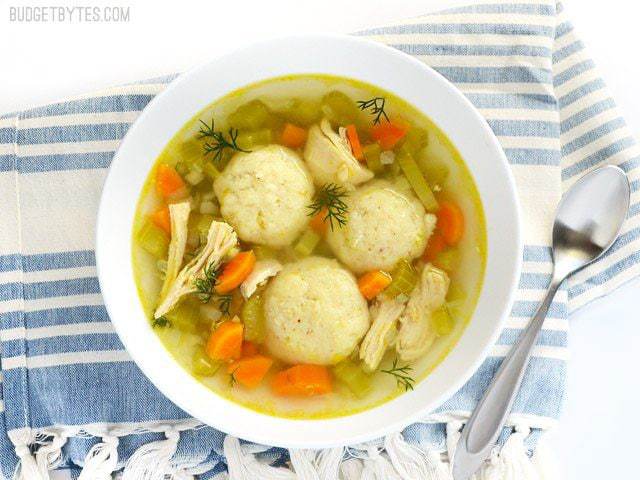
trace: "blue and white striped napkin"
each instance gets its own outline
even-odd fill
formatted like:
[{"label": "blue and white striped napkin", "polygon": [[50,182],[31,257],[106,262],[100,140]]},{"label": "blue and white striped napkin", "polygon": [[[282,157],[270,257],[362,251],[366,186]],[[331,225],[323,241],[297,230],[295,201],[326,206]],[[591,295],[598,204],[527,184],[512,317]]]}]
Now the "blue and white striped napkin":
[{"label": "blue and white striped napkin", "polygon": [[123,479],[169,478],[308,479],[353,478],[395,479],[399,478],[450,479],[447,464],[462,426],[504,356],[533,313],[550,279],[550,227],[554,210],[562,192],[587,171],[608,162],[627,170],[633,187],[631,212],[621,237],[608,256],[571,279],[554,301],[498,449],[484,470],[483,478],[546,478],[539,447],[534,455],[538,436],[556,423],[562,401],[567,353],[567,314],[637,275],[640,270],[638,148],[588,56],[563,15],[561,6],[552,0],[520,0],[516,2],[500,1],[445,11],[360,33],[419,58],[456,84],[479,109],[499,139],[512,166],[524,214],[524,266],[515,305],[501,337],[476,375],[451,399],[419,423],[398,434],[363,445],[320,452],[279,449],[245,443],[199,424],[163,397],[130,360],[113,329],[101,300],[95,269],[94,228],[99,196],[112,156],[124,134],[146,104],[165,88],[171,77],[112,89],[0,117],[0,335],[3,401],[0,414],[0,469],[6,478],[16,474],[29,480],[49,478],[51,470],[59,469],[72,478],[105,479],[124,468]]}]

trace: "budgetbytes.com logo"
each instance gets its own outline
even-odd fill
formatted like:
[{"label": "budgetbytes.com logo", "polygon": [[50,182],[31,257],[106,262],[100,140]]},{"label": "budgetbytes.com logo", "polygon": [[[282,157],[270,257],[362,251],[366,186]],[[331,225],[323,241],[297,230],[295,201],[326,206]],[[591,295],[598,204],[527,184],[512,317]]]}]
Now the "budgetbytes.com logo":
[{"label": "budgetbytes.com logo", "polygon": [[66,6],[23,6],[9,6],[8,13],[9,21],[17,23],[82,23],[115,22],[130,22],[130,7],[118,6],[74,6],[70,7]]}]

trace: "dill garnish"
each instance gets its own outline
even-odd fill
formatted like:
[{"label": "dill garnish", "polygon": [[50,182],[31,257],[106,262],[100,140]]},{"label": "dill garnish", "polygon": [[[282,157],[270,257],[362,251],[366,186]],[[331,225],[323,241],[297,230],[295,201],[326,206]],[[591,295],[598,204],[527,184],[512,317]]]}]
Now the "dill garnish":
[{"label": "dill garnish", "polygon": [[237,379],[235,377],[235,371],[236,371],[238,367],[237,367],[230,373],[229,378],[229,386],[232,387],[237,383]]},{"label": "dill garnish", "polygon": [[225,315],[230,316],[230,308],[233,296],[230,294],[224,294],[226,295],[221,295],[217,297],[218,305],[219,310]]},{"label": "dill garnish", "polygon": [[205,267],[204,272],[204,277],[194,279],[194,287],[196,290],[196,294],[202,303],[208,303],[213,294],[213,289],[216,283],[219,272],[212,263]]},{"label": "dill garnish", "polygon": [[372,115],[376,115],[373,121],[374,124],[379,124],[383,116],[388,123],[389,119],[384,109],[386,101],[384,97],[376,97],[371,99],[362,101],[357,101],[358,106],[362,111],[369,110]]},{"label": "dill garnish", "polygon": [[324,185],[316,195],[314,202],[307,207],[310,211],[307,216],[313,216],[326,209],[326,214],[322,221],[329,221],[330,227],[333,232],[334,229],[334,220],[341,227],[347,223],[347,219],[346,215],[348,211],[348,207],[343,199],[347,197],[348,193],[344,188],[332,183]]},{"label": "dill garnish", "polygon": [[162,316],[156,319],[153,319],[152,326],[152,328],[156,328],[156,327],[160,328],[171,327],[172,325],[171,321],[164,316]]},{"label": "dill garnish", "polygon": [[391,368],[387,370],[381,370],[382,374],[383,373],[389,374],[395,377],[398,387],[402,386],[406,389],[404,391],[413,390],[415,381],[410,375],[413,370],[409,365],[402,366],[398,366],[398,360],[399,359],[395,358]]},{"label": "dill garnish", "polygon": [[204,147],[205,155],[212,154],[214,162],[218,163],[222,159],[223,151],[227,148],[240,152],[248,153],[251,151],[242,149],[237,143],[237,139],[239,132],[237,129],[229,128],[227,139],[222,131],[216,131],[215,128],[214,121],[212,118],[210,126],[200,119],[202,125],[199,132],[199,138],[209,140],[205,142]]}]

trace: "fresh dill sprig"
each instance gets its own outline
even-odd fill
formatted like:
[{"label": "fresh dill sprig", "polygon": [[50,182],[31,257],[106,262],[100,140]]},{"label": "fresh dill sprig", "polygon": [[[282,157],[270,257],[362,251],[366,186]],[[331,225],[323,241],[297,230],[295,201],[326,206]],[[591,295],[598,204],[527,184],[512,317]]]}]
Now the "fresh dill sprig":
[{"label": "fresh dill sprig", "polygon": [[213,295],[213,289],[216,283],[219,272],[215,267],[213,262],[204,268],[204,277],[196,278],[193,285],[196,291],[198,297],[202,303],[208,303]]},{"label": "fresh dill sprig", "polygon": [[172,325],[171,321],[164,316],[162,316],[156,319],[153,319],[152,326],[152,328],[162,328],[171,327]]},{"label": "fresh dill sprig", "polygon": [[239,134],[238,130],[230,127],[226,139],[223,132],[215,130],[214,120],[212,118],[210,125],[201,120],[199,121],[202,125],[199,132],[199,138],[207,140],[204,145],[205,155],[212,154],[214,162],[219,163],[222,158],[223,152],[227,148],[240,152],[248,153],[251,151],[242,149],[237,143],[237,138]]},{"label": "fresh dill sprig", "polygon": [[381,370],[382,374],[383,373],[389,374],[395,377],[398,387],[402,386],[406,389],[404,391],[413,390],[415,381],[410,375],[413,370],[413,368],[408,365],[398,366],[398,358],[395,358],[391,368],[387,370]]},{"label": "fresh dill sprig", "polygon": [[236,371],[238,367],[237,367],[230,373],[229,378],[229,385],[230,387],[234,387],[237,382],[237,380],[235,377],[235,371]]},{"label": "fresh dill sprig", "polygon": [[230,316],[230,308],[233,296],[230,294],[224,294],[226,295],[221,295],[217,297],[218,305],[218,307],[221,313],[227,316]]},{"label": "fresh dill sprig", "polygon": [[316,195],[314,202],[307,207],[310,211],[307,216],[313,216],[326,209],[326,213],[323,221],[329,221],[330,227],[333,232],[334,228],[334,220],[340,228],[347,223],[348,205],[342,200],[348,196],[347,192],[344,188],[332,183],[324,185]]},{"label": "fresh dill sprig", "polygon": [[357,101],[358,106],[362,111],[369,110],[372,115],[376,115],[373,121],[374,124],[379,124],[383,116],[388,123],[389,119],[384,109],[386,100],[384,97],[375,97],[369,100]]}]

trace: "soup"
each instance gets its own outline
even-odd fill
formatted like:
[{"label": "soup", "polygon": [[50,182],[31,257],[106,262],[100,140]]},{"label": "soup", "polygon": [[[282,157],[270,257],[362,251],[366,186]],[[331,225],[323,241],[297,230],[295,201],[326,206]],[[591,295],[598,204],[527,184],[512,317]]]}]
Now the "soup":
[{"label": "soup", "polygon": [[402,99],[369,84],[345,78],[316,75],[299,75],[258,82],[219,99],[198,113],[170,141],[157,160],[140,195],[133,231],[133,264],[141,301],[158,338],[179,364],[214,392],[249,408],[277,416],[296,418],[322,418],[346,415],[373,407],[408,391],[427,376],[455,345],[473,312],[482,283],[486,257],[485,223],[479,196],[469,172],[456,149],[434,123]]}]

